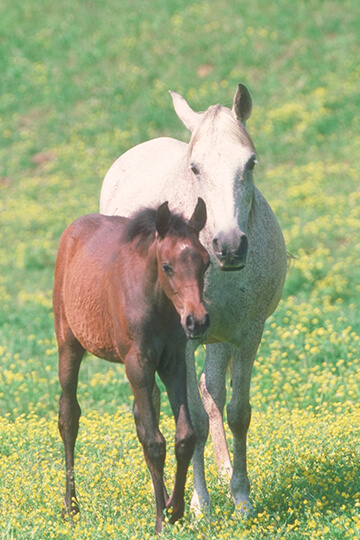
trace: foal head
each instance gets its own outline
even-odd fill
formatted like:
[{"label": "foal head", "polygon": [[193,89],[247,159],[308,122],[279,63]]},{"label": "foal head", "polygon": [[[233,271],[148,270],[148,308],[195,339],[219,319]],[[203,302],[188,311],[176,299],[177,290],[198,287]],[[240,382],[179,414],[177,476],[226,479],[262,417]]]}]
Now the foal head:
[{"label": "foal head", "polygon": [[209,255],[199,240],[199,234],[206,222],[206,209],[204,201],[199,198],[193,214],[189,221],[184,220],[181,216],[170,213],[167,201],[158,208],[156,215],[157,247],[158,277],[163,291],[172,302],[181,319],[181,324],[188,338],[194,339],[202,336],[208,328],[210,323],[209,316],[202,303],[202,296],[204,284],[204,274],[210,263]]}]

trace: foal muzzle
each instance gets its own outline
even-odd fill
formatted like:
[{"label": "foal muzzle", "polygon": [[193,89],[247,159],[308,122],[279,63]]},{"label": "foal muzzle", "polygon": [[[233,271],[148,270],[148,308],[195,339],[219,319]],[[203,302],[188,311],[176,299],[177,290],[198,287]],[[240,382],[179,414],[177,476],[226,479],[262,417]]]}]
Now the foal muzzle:
[{"label": "foal muzzle", "polygon": [[210,318],[207,311],[202,318],[198,318],[191,314],[188,314],[185,319],[184,324],[186,336],[189,339],[197,339],[202,337],[208,329],[210,325]]}]

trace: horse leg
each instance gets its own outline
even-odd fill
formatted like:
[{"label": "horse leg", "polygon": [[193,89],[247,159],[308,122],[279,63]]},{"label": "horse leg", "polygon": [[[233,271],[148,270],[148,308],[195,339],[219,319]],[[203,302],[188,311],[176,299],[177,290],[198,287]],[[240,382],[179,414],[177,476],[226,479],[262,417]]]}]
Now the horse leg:
[{"label": "horse leg", "polygon": [[159,374],[166,387],[172,409],[176,422],[175,445],[175,452],[177,463],[174,486],[172,494],[167,504],[167,509],[172,508],[172,512],[170,518],[170,523],[174,523],[184,515],[184,495],[187,472],[194,450],[196,437],[195,432],[192,426],[188,409],[186,390],[186,368],[185,359],[178,362],[174,361],[164,370],[159,369]]},{"label": "horse leg", "polygon": [[225,385],[227,368],[231,359],[232,351],[231,346],[223,343],[217,344],[209,344],[206,348],[206,360],[204,370],[200,378],[200,388],[204,407],[209,417],[210,429],[218,470],[221,476],[228,480],[231,476],[233,471],[224,429],[223,416],[223,412],[226,400],[226,389]]},{"label": "horse leg", "polygon": [[193,457],[193,466],[194,490],[191,502],[191,507],[197,515],[203,512],[210,513],[210,499],[206,484],[204,462],[204,450],[209,431],[209,421],[208,416],[203,406],[199,391],[194,356],[194,351],[191,343],[189,341],[186,348],[187,387],[187,397],[191,421],[196,433],[196,442]]},{"label": "horse leg", "polygon": [[253,509],[249,499],[250,490],[250,486],[247,474],[247,462],[246,457],[247,433],[251,417],[251,409],[249,397],[250,393],[250,386],[253,364],[255,357],[261,338],[263,326],[254,333],[255,325],[247,332],[243,332],[243,339],[240,339],[241,347],[234,351],[233,355],[232,374],[232,397],[227,407],[227,413],[228,423],[233,435],[234,442],[233,451],[233,473],[230,483],[231,490],[234,500],[236,510],[246,515]]},{"label": "horse leg", "polygon": [[155,532],[160,533],[162,528],[163,512],[166,507],[166,492],[163,479],[163,473],[165,460],[166,448],[165,440],[158,428],[158,423],[156,413],[152,400],[152,393],[155,380],[155,369],[144,359],[139,359],[137,354],[127,355],[125,362],[126,371],[134,396],[134,416],[138,438],[143,448],[145,460],[149,469],[155,494],[156,506],[156,519]]},{"label": "horse leg", "polygon": [[76,395],[79,370],[82,358],[85,352],[81,345],[74,339],[70,342],[65,342],[59,346],[59,379],[62,391],[59,403],[59,417],[58,424],[61,437],[63,441],[65,452],[66,476],[66,491],[62,515],[64,519],[68,515],[72,522],[74,517],[79,511],[78,501],[76,497],[74,471],[74,449],[78,431],[81,412]]}]

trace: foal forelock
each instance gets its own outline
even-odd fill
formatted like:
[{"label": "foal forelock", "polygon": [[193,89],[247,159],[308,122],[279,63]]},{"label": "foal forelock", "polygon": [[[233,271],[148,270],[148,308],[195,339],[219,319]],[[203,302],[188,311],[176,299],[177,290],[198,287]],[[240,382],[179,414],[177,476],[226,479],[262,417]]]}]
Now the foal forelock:
[{"label": "foal forelock", "polygon": [[[122,240],[128,243],[135,241],[137,241],[137,248],[147,250],[155,238],[157,209],[151,208],[143,208],[133,214],[129,219],[126,225],[123,233]],[[173,213],[171,217],[169,229],[167,234],[182,238],[188,238],[191,228],[188,221],[180,214]]]},{"label": "foal forelock", "polygon": [[236,143],[249,148],[252,152],[256,152],[254,144],[251,138],[243,125],[239,122],[228,108],[218,104],[210,107],[203,115],[203,117],[196,129],[193,133],[190,141],[188,150],[190,155],[194,145],[207,135],[211,134],[219,136],[230,142]]}]

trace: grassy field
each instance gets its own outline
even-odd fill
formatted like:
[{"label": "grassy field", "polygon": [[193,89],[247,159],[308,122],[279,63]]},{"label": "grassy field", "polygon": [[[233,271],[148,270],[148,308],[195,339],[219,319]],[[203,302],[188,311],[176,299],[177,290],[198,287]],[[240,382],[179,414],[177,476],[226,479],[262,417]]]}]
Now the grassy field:
[{"label": "grassy field", "polygon": [[[189,474],[186,515],[180,523],[166,527],[162,536],[171,539],[247,538],[252,539],[360,539],[360,355],[360,179],[359,70],[360,6],[356,0],[279,0],[269,3],[228,1],[152,0],[151,5],[137,0],[1,1],[0,9],[0,539],[30,540],[69,539],[152,538],[154,522],[154,502],[149,478],[131,416],[131,393],[123,369],[89,357],[84,361],[80,375],[79,398],[83,414],[77,446],[77,475],[82,517],[73,530],[60,517],[64,486],[63,448],[57,430],[57,356],[51,307],[53,270],[59,236],[66,225],[84,213],[97,211],[102,178],[116,157],[133,145],[154,136],[169,135],[187,140],[188,135],[173,112],[168,88],[182,93],[195,110],[203,110],[213,103],[231,104],[238,80],[248,85],[255,106],[248,127],[258,149],[259,163],[254,180],[272,205],[282,227],[292,259],[281,305],[268,322],[255,367],[252,385],[253,418],[249,434],[249,470],[255,514],[249,521],[235,520],[226,484],[218,483],[210,441],[207,447],[207,473],[212,499],[212,521],[194,517],[189,509],[192,479]],[[162,428],[168,441],[167,476],[173,474],[173,424],[164,394]],[[204,356],[200,351],[197,360],[200,367]]]}]

